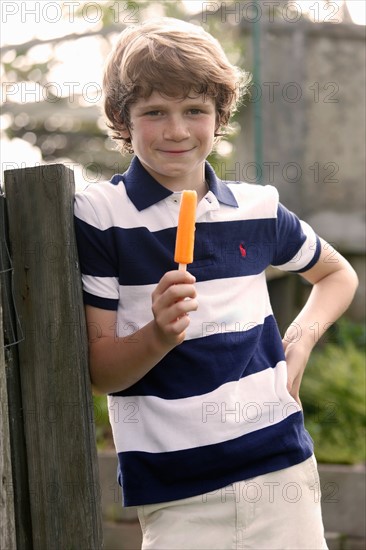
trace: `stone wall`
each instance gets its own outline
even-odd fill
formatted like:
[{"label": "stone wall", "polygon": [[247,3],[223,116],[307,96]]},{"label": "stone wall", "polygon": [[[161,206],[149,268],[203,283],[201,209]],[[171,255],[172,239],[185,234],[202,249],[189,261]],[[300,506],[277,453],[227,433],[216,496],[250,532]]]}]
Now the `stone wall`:
[{"label": "stone wall", "polygon": [[[348,314],[358,321],[365,319],[365,214],[365,103],[364,99],[365,81],[365,28],[347,23],[311,23],[302,20],[296,23],[261,21],[261,84],[252,89],[252,98],[242,110],[238,119],[241,129],[236,138],[234,158],[222,166],[221,175],[232,179],[236,173],[240,178],[257,184],[260,173],[264,184],[273,184],[278,188],[282,202],[310,223],[319,234],[347,256],[359,274],[361,284],[356,298]],[[262,125],[262,148],[263,164],[259,167],[254,150],[254,104],[261,99]],[[246,46],[247,70],[252,71],[253,47],[250,24],[243,22],[241,34]]]}]

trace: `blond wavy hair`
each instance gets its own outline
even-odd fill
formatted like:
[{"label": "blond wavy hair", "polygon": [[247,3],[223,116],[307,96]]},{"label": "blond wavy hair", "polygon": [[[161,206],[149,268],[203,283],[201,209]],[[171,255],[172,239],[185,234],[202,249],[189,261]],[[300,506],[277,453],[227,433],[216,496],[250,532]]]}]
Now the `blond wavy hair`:
[{"label": "blond wavy hair", "polygon": [[130,138],[122,137],[122,132],[131,128],[130,113],[130,106],[140,98],[148,98],[155,90],[167,97],[185,98],[192,94],[200,94],[214,98],[217,112],[217,126],[215,136],[222,136],[221,130],[228,125],[231,116],[237,106],[240,99],[245,96],[251,76],[230,63],[219,42],[199,26],[172,18],[159,18],[134,26],[127,27],[120,35],[115,46],[107,58],[103,79],[104,109],[111,138],[116,141],[118,149],[122,152],[133,152]]}]

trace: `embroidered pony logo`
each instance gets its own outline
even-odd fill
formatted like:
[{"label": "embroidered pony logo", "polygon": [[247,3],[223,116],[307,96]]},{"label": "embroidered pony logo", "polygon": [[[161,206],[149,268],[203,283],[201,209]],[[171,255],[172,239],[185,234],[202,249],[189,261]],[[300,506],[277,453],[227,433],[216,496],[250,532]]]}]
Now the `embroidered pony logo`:
[{"label": "embroidered pony logo", "polygon": [[243,243],[240,243],[239,248],[241,254],[243,258],[245,258],[247,254],[246,250]]}]

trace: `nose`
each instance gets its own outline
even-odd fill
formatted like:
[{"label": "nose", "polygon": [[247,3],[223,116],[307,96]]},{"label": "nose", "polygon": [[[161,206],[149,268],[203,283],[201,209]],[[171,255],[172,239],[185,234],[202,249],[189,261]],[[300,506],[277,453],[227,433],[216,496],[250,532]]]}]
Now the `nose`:
[{"label": "nose", "polygon": [[169,117],[166,123],[163,134],[166,140],[179,141],[189,138],[190,134],[187,122],[185,121],[183,117],[178,115],[179,116],[173,116]]}]

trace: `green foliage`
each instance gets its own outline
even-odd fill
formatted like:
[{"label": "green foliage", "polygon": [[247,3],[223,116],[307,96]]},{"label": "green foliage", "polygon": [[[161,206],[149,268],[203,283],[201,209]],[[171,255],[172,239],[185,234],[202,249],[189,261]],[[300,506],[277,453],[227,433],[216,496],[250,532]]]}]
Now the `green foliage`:
[{"label": "green foliage", "polygon": [[304,410],[305,424],[314,441],[316,455],[319,462],[352,464],[365,461],[366,456],[365,449],[366,422],[365,399],[365,357],[364,353],[365,331],[365,326],[343,320],[338,323],[332,334],[332,343],[325,344],[312,354],[304,376],[301,388],[301,399]]},{"label": "green foliage", "polygon": [[111,447],[113,444],[111,429],[109,421],[108,413],[108,409],[107,398],[105,395],[93,395],[94,411],[94,416],[96,436],[96,440],[98,449],[103,449]]},{"label": "green foliage", "polygon": [[333,333],[333,342],[341,346],[345,346],[352,342],[359,350],[365,349],[366,345],[366,324],[362,323],[355,323],[348,320],[342,317],[334,326],[335,326]]}]

